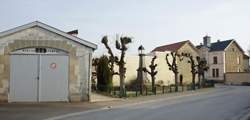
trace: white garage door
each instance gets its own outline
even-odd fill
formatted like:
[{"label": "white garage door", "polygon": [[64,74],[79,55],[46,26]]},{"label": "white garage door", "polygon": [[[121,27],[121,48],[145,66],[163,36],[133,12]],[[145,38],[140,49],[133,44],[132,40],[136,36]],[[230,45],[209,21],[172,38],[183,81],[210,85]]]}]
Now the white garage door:
[{"label": "white garage door", "polygon": [[68,101],[68,56],[60,55],[11,55],[10,59],[11,65],[10,91],[9,102],[32,102],[55,101]]},{"label": "white garage door", "polygon": [[40,83],[40,97],[39,95],[40,101],[67,101],[68,89],[68,57],[66,56],[57,56],[55,57],[54,55],[48,56],[49,55],[46,56],[42,55],[40,60],[41,60],[41,70],[40,74],[41,78]]},{"label": "white garage door", "polygon": [[37,81],[38,73],[38,65],[37,67],[38,56],[30,55],[11,55],[11,60],[10,58],[11,63],[10,68],[11,72],[10,73],[10,90],[9,101],[26,101],[33,102],[38,100],[37,94],[38,92],[38,85]]}]

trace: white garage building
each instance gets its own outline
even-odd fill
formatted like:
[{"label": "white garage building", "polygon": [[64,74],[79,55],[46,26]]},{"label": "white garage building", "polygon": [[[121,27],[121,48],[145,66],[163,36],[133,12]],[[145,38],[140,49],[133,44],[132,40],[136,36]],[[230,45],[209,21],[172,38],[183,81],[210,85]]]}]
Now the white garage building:
[{"label": "white garage building", "polygon": [[36,21],[31,23],[5,31],[0,33],[0,101],[13,102],[39,102],[62,101],[82,101],[89,100],[91,91],[90,90],[90,82],[92,53],[97,47],[97,45],[72,35],[40,22]]}]

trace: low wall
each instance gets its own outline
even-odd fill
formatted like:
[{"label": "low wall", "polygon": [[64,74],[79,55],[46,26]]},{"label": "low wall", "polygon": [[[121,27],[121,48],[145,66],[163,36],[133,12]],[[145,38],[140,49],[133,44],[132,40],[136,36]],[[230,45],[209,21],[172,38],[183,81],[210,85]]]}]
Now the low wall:
[{"label": "low wall", "polygon": [[241,83],[246,82],[250,83],[250,72],[229,72],[231,73],[226,73],[225,76],[225,82],[228,84],[243,84]]}]

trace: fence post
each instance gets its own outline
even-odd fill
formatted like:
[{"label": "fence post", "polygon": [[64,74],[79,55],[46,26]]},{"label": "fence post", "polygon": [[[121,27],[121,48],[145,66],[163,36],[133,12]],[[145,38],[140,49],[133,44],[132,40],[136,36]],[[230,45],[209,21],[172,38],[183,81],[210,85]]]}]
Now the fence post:
[{"label": "fence post", "polygon": [[169,86],[170,90],[170,94],[172,92],[171,85]]},{"label": "fence post", "polygon": [[113,90],[113,94],[115,97],[116,93],[115,89],[113,89]]},{"label": "fence post", "polygon": [[138,87],[136,86],[135,90],[136,88],[136,98],[138,95]]},{"label": "fence post", "polygon": [[154,92],[153,90],[154,94],[154,95],[158,94],[156,93],[157,91],[155,86],[154,88]]},{"label": "fence post", "polygon": [[127,97],[127,89],[125,87],[125,97]]},{"label": "fence post", "polygon": [[164,94],[164,86],[162,86],[162,94]]}]

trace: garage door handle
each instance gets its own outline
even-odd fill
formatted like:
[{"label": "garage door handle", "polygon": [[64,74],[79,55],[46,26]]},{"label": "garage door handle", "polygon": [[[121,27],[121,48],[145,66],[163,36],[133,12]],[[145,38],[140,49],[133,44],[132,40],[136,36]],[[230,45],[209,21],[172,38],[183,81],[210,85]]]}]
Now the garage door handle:
[{"label": "garage door handle", "polygon": [[39,80],[39,77],[36,77],[37,80]]}]

